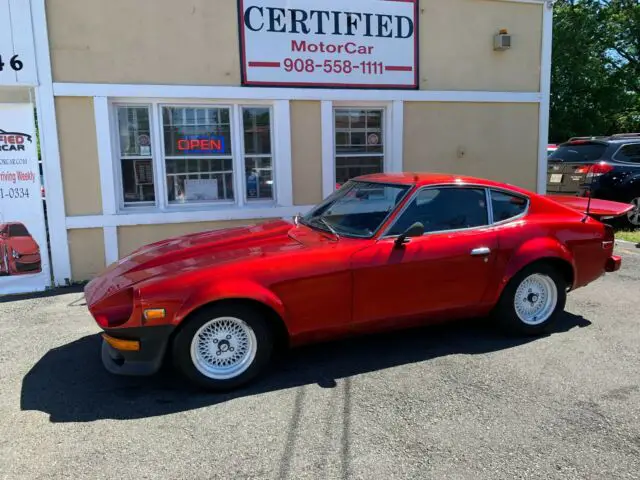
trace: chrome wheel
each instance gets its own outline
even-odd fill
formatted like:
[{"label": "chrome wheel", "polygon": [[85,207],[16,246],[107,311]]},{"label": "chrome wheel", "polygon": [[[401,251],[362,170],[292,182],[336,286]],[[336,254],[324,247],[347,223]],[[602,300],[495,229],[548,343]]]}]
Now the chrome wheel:
[{"label": "chrome wheel", "polygon": [[640,227],[640,197],[635,197],[630,203],[635,207],[627,213],[627,216],[629,223],[636,227]]},{"label": "chrome wheel", "polygon": [[517,288],[514,298],[514,306],[517,315],[522,322],[528,325],[538,325],[549,319],[556,307],[558,299],[558,294],[557,287],[552,278],[544,274],[538,273],[534,273],[523,280]]},{"label": "chrome wheel", "polygon": [[191,358],[194,365],[199,372],[211,379],[222,380],[230,379],[238,376],[247,370],[255,358],[257,350],[257,340],[253,329],[243,320],[233,317],[219,317],[207,322],[198,329],[191,341]]}]

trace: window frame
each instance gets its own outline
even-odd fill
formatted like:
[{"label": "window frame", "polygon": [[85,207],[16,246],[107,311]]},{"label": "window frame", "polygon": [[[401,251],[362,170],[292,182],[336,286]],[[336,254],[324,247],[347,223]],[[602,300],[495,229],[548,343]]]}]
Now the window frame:
[{"label": "window frame", "polygon": [[[237,171],[238,167],[236,155],[237,146],[234,140],[235,109],[233,105],[215,104],[194,104],[181,102],[177,103],[160,102],[157,106],[157,111],[158,127],[160,131],[160,141],[161,147],[160,154],[162,178],[162,185],[163,195],[161,200],[164,207],[168,211],[191,209],[197,209],[201,210],[218,207],[230,207],[238,204],[238,179]],[[167,180],[167,173],[166,164],[167,158],[174,159],[178,157],[173,155],[167,155],[165,149],[165,140],[163,114],[164,107],[171,108],[212,108],[227,109],[229,112],[229,121],[231,145],[230,146],[230,155],[223,155],[218,158],[225,159],[231,158],[232,171],[231,173],[234,190],[234,196],[233,200],[205,201],[196,201],[181,203],[176,202],[172,203],[169,201],[167,188],[166,184]],[[178,158],[186,160],[206,158],[206,156],[189,155],[185,155]]]},{"label": "window frame", "polygon": [[[143,211],[157,210],[160,206],[158,187],[157,156],[156,137],[156,133],[154,129],[154,105],[150,102],[113,102],[110,109],[112,114],[110,120],[111,131],[115,133],[111,135],[112,149],[114,157],[113,165],[115,177],[115,186],[118,190],[116,197],[118,201],[117,209],[118,213],[127,213]],[[143,107],[147,108],[149,115],[149,124],[151,147],[151,160],[153,169],[154,189],[154,202],[126,202],[124,196],[124,186],[122,164],[122,159],[129,156],[123,156],[121,152],[121,142],[119,128],[119,116],[118,112],[120,108],[141,108]]]},{"label": "window frame", "polygon": [[[382,160],[382,171],[379,173],[386,173],[390,171],[389,159],[391,158],[391,144],[392,114],[391,105],[387,102],[344,102],[334,102],[331,106],[331,117],[332,153],[332,177],[334,189],[337,184],[337,160],[338,156],[345,157],[364,157],[379,156]],[[377,110],[382,112],[381,125],[381,133],[382,153],[347,154],[349,153],[339,154],[337,152],[336,135],[337,131],[336,126],[336,110]]]},{"label": "window frame", "polygon": [[[411,203],[423,190],[434,189],[452,188],[463,189],[484,190],[487,214],[487,224],[483,225],[463,228],[442,230],[429,232],[425,232],[422,237],[430,235],[473,230],[502,225],[523,217],[528,213],[530,205],[530,199],[526,196],[510,190],[498,187],[492,187],[484,185],[470,184],[459,185],[453,184],[436,184],[432,185],[427,185],[419,188],[414,191],[405,202],[397,213],[393,221],[384,230],[379,239],[385,239],[396,238],[400,235],[389,235],[388,233]],[[499,191],[507,194],[525,199],[527,203],[524,211],[518,215],[498,222],[494,222],[491,195],[491,190]]]},{"label": "window frame", "polygon": [[[523,217],[528,214],[529,209],[530,205],[530,197],[508,190],[502,188],[492,187],[485,187],[487,190],[488,196],[490,203],[489,202],[490,209],[489,207],[491,222],[490,226],[498,225],[502,225],[512,221],[521,219]],[[525,200],[526,204],[524,209],[521,213],[517,215],[497,222],[494,220],[492,198],[491,194],[492,190],[494,190],[511,196],[520,198]]]},{"label": "window frame", "polygon": [[[271,206],[277,204],[276,171],[275,153],[276,145],[274,133],[275,128],[274,121],[274,110],[273,105],[269,104],[243,103],[239,103],[239,121],[241,129],[240,135],[241,143],[242,183],[243,189],[242,193],[244,203],[248,205],[256,205]],[[270,141],[271,151],[268,155],[258,154],[246,154],[244,125],[243,118],[243,111],[248,108],[266,108],[269,110],[270,128]],[[247,197],[246,184],[244,173],[246,169],[245,158],[262,158],[267,156],[271,158],[272,184],[272,199],[250,199]]]},{"label": "window frame", "polygon": [[[111,150],[111,163],[114,174],[113,188],[118,190],[115,194],[117,200],[116,211],[118,215],[149,213],[161,213],[230,211],[251,208],[271,208],[279,205],[279,195],[278,178],[276,173],[279,148],[275,130],[282,127],[277,124],[276,100],[255,100],[243,99],[222,101],[200,100],[187,101],[183,99],[161,98],[138,99],[113,97],[109,99],[109,119]],[[208,202],[169,203],[167,187],[166,160],[162,111],[163,107],[210,108],[224,108],[229,109],[232,166],[233,172],[234,199]],[[154,181],[155,203],[148,202],[143,205],[125,204],[121,163],[118,118],[119,107],[144,107],[149,108],[150,130],[152,153],[151,158],[154,171]],[[272,163],[273,199],[265,199],[247,200],[246,195],[244,140],[244,128],[242,116],[242,108],[268,108],[270,117],[271,157]],[[288,153],[282,151],[282,161],[290,161]]]}]

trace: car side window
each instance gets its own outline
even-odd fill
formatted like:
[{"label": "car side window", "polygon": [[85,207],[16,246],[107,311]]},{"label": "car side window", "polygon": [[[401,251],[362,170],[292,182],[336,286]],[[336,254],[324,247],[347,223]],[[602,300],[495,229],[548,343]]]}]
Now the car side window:
[{"label": "car side window", "polygon": [[443,187],[439,188],[427,188],[419,191],[401,214],[389,231],[387,235],[400,235],[416,222],[422,223],[425,229],[425,233],[476,227],[488,224],[488,213],[484,189],[464,187]]},{"label": "car side window", "polygon": [[625,162],[640,163],[640,143],[633,144],[628,144],[621,147],[619,151],[615,155],[615,160],[623,161]]},{"label": "car side window", "polygon": [[500,222],[517,216],[521,214],[526,210],[528,202],[525,198],[496,190],[491,190],[491,198],[493,217],[493,222]]}]

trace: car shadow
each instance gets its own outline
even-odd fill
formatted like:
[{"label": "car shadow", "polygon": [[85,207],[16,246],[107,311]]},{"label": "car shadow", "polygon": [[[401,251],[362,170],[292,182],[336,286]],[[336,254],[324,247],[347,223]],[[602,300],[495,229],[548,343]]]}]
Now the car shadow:
[{"label": "car shadow", "polygon": [[[54,349],[44,355],[23,379],[21,394],[21,410],[34,410],[49,414],[51,422],[85,422],[103,419],[134,419],[158,416],[210,406],[242,397],[314,383],[326,388],[336,387],[336,380],[364,373],[454,354],[479,354],[516,347],[534,341],[536,337],[514,338],[503,336],[487,325],[483,318],[442,325],[348,339],[294,349],[280,356],[269,372],[247,387],[229,393],[219,394],[196,391],[170,370],[165,369],[153,377],[124,377],[108,374],[100,363],[100,335],[91,335]],[[572,328],[589,326],[591,322],[580,316],[565,313],[550,334],[567,331]]]}]

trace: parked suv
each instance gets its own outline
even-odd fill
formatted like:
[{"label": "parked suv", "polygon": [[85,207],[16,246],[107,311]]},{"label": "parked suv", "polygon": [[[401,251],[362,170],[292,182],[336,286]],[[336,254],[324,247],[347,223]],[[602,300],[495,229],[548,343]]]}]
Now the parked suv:
[{"label": "parked suv", "polygon": [[585,196],[634,204],[635,208],[627,214],[626,223],[631,227],[640,228],[640,133],[620,134],[603,137],[585,137],[573,138],[559,146],[548,158],[547,193]]}]

